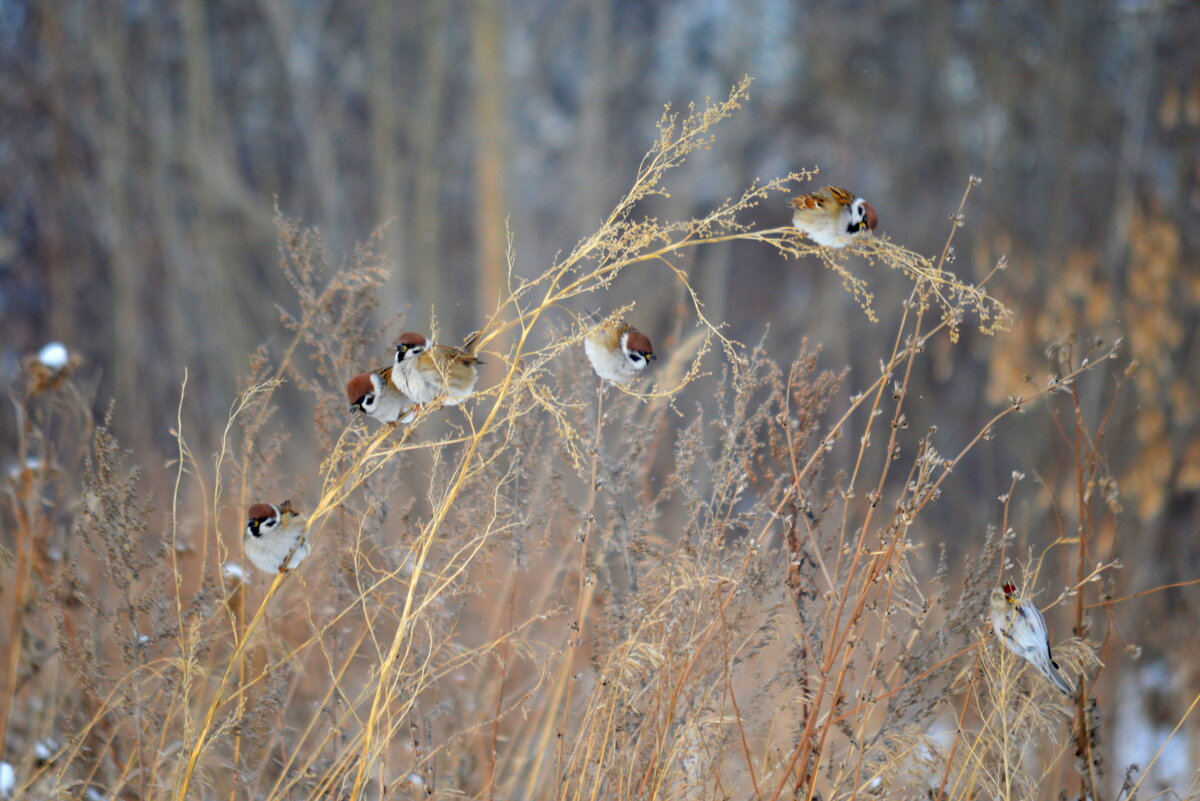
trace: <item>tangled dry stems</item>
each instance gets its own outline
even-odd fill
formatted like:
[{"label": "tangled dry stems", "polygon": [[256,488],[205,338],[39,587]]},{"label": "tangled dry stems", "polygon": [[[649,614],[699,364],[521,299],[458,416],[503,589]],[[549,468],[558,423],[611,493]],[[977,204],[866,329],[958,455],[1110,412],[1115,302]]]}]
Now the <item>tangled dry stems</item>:
[{"label": "tangled dry stems", "polygon": [[[138,479],[105,427],[76,441],[91,444],[77,513],[47,470],[8,484],[9,506],[21,512],[14,541],[20,599],[42,582],[65,679],[27,676],[58,708],[41,724],[64,737],[53,758],[27,768],[16,797],[201,798],[671,798],[1036,797],[1063,778],[1072,743],[1086,755],[1099,729],[1083,695],[1077,715],[981,630],[988,591],[1006,571],[1010,490],[997,528],[984,534],[976,555],[926,578],[928,548],[914,530],[957,466],[1006,419],[1053,392],[1078,392],[1078,380],[1117,349],[1059,362],[1052,380],[1015,399],[964,444],[906,434],[912,368],[934,336],[955,338],[967,318],[987,334],[1004,330],[1013,314],[983,288],[962,283],[947,268],[969,186],[936,261],[879,236],[836,252],[807,244],[791,227],[757,231],[743,221],[745,212],[817,174],[808,170],[754,185],[701,218],[675,222],[637,216],[640,201],[664,193],[663,176],[713,141],[713,128],[746,100],[748,79],[725,100],[664,118],[630,190],[595,233],[534,278],[516,275],[510,250],[507,294],[480,328],[480,343],[502,374],[463,409],[426,408],[412,426],[398,429],[345,421],[340,387],[386,330],[370,325],[387,274],[374,237],[339,267],[328,264],[318,234],[280,216],[281,266],[296,292],[298,312],[278,311],[291,339],[279,353],[258,352],[209,466],[193,454],[181,425],[167,533],[159,536]],[[786,370],[709,318],[678,259],[693,248],[733,240],[763,243],[787,258],[813,258],[835,272],[872,321],[874,295],[845,265],[850,254],[905,274],[914,285],[879,374],[834,413],[846,376],[822,370],[808,345]],[[631,268],[647,271],[639,280],[676,280],[689,298],[698,333],[667,357],[647,390],[598,389],[577,355],[588,323],[574,319],[571,302],[601,293]],[[307,513],[315,552],[299,571],[252,583],[236,568],[240,509],[286,486]],[[280,392],[311,407],[315,483],[274,475],[295,434],[278,420]],[[1095,674],[1097,645],[1082,627],[1056,651],[1074,676]],[[44,553],[57,520],[75,517],[64,567]],[[679,409],[680,392],[702,379],[712,385],[712,404]],[[1114,566],[1084,571],[1082,553],[1076,595]],[[8,665],[32,661],[34,646],[8,645]],[[846,453],[848,469],[830,477],[824,470],[832,453]],[[946,716],[958,723],[950,742],[929,733]],[[1096,790],[1098,764],[1082,756],[1084,785]],[[29,427],[28,446],[49,448],[41,427]],[[1102,477],[1092,436],[1084,459]],[[568,326],[549,324],[551,310],[566,310]],[[1039,557],[1022,572],[1037,586]],[[16,703],[13,672],[4,699]]]}]

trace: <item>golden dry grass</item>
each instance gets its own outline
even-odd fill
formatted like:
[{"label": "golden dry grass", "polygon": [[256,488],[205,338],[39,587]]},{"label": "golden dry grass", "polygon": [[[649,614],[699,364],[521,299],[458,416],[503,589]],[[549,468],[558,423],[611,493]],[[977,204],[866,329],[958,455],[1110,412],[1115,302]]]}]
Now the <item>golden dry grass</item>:
[{"label": "golden dry grass", "polygon": [[[928,258],[880,236],[836,252],[812,246],[788,227],[757,231],[741,221],[748,210],[814,176],[807,170],[753,185],[700,218],[673,222],[639,216],[639,202],[665,192],[664,177],[698,149],[714,146],[714,129],[747,99],[745,80],[726,99],[665,117],[629,191],[595,232],[535,277],[518,276],[510,248],[505,295],[480,327],[482,346],[498,377],[462,408],[427,408],[409,428],[345,420],[341,388],[347,376],[389,357],[367,351],[379,333],[369,323],[387,273],[376,237],[335,267],[314,231],[280,218],[281,263],[300,311],[280,314],[284,346],[258,352],[212,458],[191,451],[180,413],[166,514],[153,512],[141,478],[103,425],[94,432],[78,375],[31,385],[20,401],[22,453],[44,461],[7,480],[6,504],[11,526],[3,707],[6,738],[25,747],[14,798],[260,799],[373,798],[634,799],[1051,798],[1062,792],[1107,797],[1113,778],[1095,754],[1104,729],[1091,690],[1107,635],[1088,626],[1092,613],[1114,614],[1109,563],[1090,557],[1091,509],[1117,500],[1102,459],[1103,425],[1090,429],[1080,409],[1080,382],[1117,347],[1056,350],[1052,370],[962,441],[908,429],[913,406],[909,381],[932,341],[956,342],[962,325],[1001,335],[1014,316],[985,282],[968,286],[945,268],[973,178],[940,255]],[[872,321],[874,298],[862,273],[893,269],[913,283],[890,349],[879,354],[880,372],[845,398],[846,375],[824,370],[806,343],[797,361],[781,366],[710,318],[680,259],[687,251],[739,239],[832,269]],[[1013,564],[1015,533],[1008,519],[1017,473],[988,532],[965,532],[961,560],[947,565],[923,534],[923,517],[952,477],[1001,426],[1020,425],[1020,413],[1060,395],[1072,398],[1077,530]],[[582,364],[576,303],[599,306],[618,275],[636,271],[641,282],[678,282],[695,331],[661,360],[647,386],[606,390]],[[1070,704],[993,641],[983,624],[989,590],[1007,577],[1074,609],[1075,632],[1055,637],[1056,655],[1089,691]],[[298,571],[269,578],[236,568],[242,509],[280,487],[307,516],[314,552]],[[293,436],[314,454],[306,476],[273,475]],[[275,423],[279,404],[303,399],[314,410],[310,433]],[[709,408],[680,408],[679,391],[702,382],[714,400]],[[1048,555],[1071,572],[1049,580]]]}]

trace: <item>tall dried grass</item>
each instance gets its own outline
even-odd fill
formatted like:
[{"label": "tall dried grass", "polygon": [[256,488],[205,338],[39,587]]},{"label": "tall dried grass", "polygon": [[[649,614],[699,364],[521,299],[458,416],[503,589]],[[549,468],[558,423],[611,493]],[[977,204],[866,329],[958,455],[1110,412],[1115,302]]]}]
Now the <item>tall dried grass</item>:
[{"label": "tall dried grass", "polygon": [[[630,190],[593,234],[533,278],[517,275],[510,242],[506,293],[480,327],[482,344],[499,377],[462,408],[429,408],[407,429],[346,420],[340,388],[349,375],[388,358],[370,349],[396,327],[371,325],[387,273],[377,237],[334,266],[316,233],[278,215],[282,271],[296,292],[296,312],[280,312],[284,347],[259,350],[212,458],[193,453],[180,422],[165,515],[156,508],[105,424],[92,429],[87,388],[77,375],[17,398],[22,467],[4,485],[10,534],[0,737],[18,755],[15,798],[257,798],[752,799],[1109,797],[1117,783],[1098,756],[1104,721],[1092,690],[1108,635],[1089,626],[1092,610],[1120,613],[1108,579],[1115,563],[1097,564],[1088,554],[1093,504],[1118,500],[1103,457],[1104,423],[1090,429],[1079,405],[1082,379],[1118,349],[1067,343],[1054,351],[1050,372],[961,443],[907,425],[915,404],[909,382],[928,345],[968,324],[1000,334],[1013,316],[984,283],[966,285],[945,268],[973,179],[936,260],[879,237],[834,253],[808,244],[792,229],[751,230],[742,215],[815,175],[808,170],[753,185],[701,218],[674,222],[638,216],[639,202],[665,192],[663,178],[696,150],[713,146],[713,129],[748,97],[745,80],[725,100],[664,117]],[[846,397],[847,375],[820,368],[820,351],[803,344],[791,365],[732,339],[706,309],[679,260],[690,250],[739,239],[833,269],[871,320],[873,295],[848,258],[898,271],[913,283],[890,350],[879,355],[879,374]],[[1079,509],[1076,528],[1043,551],[1017,551],[1009,513],[1018,473],[987,531],[962,531],[962,562],[950,564],[923,535],[922,517],[963,463],[1024,410],[1067,396]],[[600,388],[581,356],[580,304],[596,307],[618,275],[636,270],[644,282],[678,282],[695,326],[659,364],[647,389]],[[994,642],[983,625],[990,589],[1004,577],[1018,578],[1042,602],[1072,604],[1075,630],[1055,637],[1056,658],[1087,690],[1071,704]],[[288,497],[307,514],[315,553],[294,573],[253,577],[238,565],[241,514],[250,502]],[[285,402],[312,409],[311,428],[289,431],[276,412]],[[679,391],[703,381],[712,404],[680,409]],[[306,454],[307,473],[281,475],[284,454]],[[828,458],[838,452],[851,467],[830,475]],[[1134,776],[1121,797],[1138,795]]]}]

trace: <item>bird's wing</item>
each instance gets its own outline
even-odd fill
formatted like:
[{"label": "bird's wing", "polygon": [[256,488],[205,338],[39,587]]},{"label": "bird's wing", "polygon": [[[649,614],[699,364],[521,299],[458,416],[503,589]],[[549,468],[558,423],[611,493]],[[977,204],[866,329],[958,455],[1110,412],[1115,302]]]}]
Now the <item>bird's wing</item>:
[{"label": "bird's wing", "polygon": [[441,359],[459,364],[470,366],[481,363],[481,361],[471,353],[466,350],[446,345],[437,345],[435,349]]},{"label": "bird's wing", "polygon": [[791,204],[795,209],[813,211],[823,208],[823,200],[819,193],[813,193],[800,196],[792,199]]}]

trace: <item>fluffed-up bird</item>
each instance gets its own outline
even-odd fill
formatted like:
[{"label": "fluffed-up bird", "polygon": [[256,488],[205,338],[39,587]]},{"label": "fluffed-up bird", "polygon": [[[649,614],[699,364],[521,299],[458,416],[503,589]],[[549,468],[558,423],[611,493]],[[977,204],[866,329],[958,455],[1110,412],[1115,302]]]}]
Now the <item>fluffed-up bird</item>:
[{"label": "fluffed-up bird", "polygon": [[401,335],[397,345],[395,358],[390,377],[393,386],[414,402],[423,406],[443,396],[445,405],[456,405],[473,393],[478,377],[477,365],[482,363],[473,352],[479,337],[473,336],[460,348],[444,345],[432,345],[423,334],[408,332]]},{"label": "fluffed-up bird", "polygon": [[379,421],[393,425],[411,422],[416,413],[417,404],[395,387],[391,380],[392,365],[374,371],[361,373],[357,375],[349,381],[346,390],[351,412],[362,412]]},{"label": "fluffed-up bird", "polygon": [[616,384],[624,384],[636,377],[647,367],[648,362],[657,358],[648,337],[622,320],[609,319],[592,328],[584,339],[584,349],[595,371],[600,378]]},{"label": "fluffed-up bird", "polygon": [[833,248],[840,248],[850,243],[854,238],[874,230],[878,223],[878,216],[873,206],[844,188],[828,186],[811,193],[794,198],[789,202],[793,212],[793,226],[804,233],[818,245]]},{"label": "fluffed-up bird", "polygon": [[267,573],[285,572],[297,568],[310,552],[310,546],[305,537],[305,518],[295,511],[289,500],[278,505],[259,503],[251,506],[247,511],[248,520],[244,535],[244,552],[251,563],[257,568]]}]

